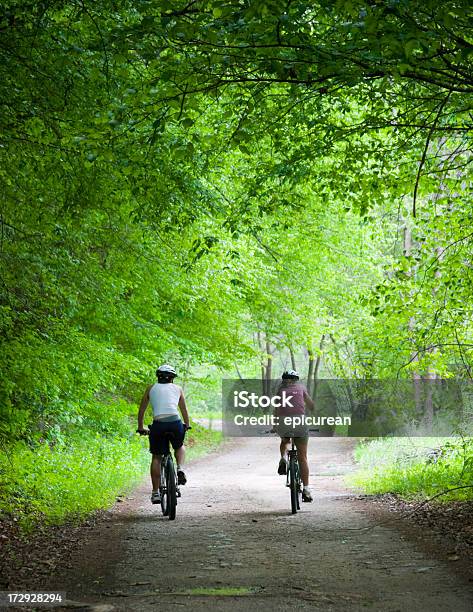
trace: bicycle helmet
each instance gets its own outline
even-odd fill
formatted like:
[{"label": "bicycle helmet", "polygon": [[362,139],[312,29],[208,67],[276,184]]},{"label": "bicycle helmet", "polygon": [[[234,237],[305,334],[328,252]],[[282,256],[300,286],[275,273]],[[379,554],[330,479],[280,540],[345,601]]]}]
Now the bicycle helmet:
[{"label": "bicycle helmet", "polygon": [[293,370],[287,370],[289,371],[285,371],[282,375],[282,379],[285,380],[299,380],[299,374],[297,371]]},{"label": "bicycle helmet", "polygon": [[173,366],[166,364],[162,364],[164,365],[159,366],[156,372],[158,379],[172,379],[177,376],[176,370]]}]

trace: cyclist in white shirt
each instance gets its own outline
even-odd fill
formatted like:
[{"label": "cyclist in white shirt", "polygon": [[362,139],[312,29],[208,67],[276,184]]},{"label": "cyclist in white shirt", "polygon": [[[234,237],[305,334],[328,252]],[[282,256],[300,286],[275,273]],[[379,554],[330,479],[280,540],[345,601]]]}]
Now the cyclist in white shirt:
[{"label": "cyclist in white shirt", "polygon": [[[148,433],[143,424],[144,416],[147,407],[150,402],[153,410],[153,422],[149,430],[149,445],[152,456],[150,472],[152,483],[152,489],[151,502],[156,504],[161,502],[159,489],[160,485],[160,469],[161,457],[169,451],[169,441],[173,447],[177,465],[178,485],[186,485],[187,478],[182,468],[185,456],[184,439],[186,431],[189,427],[189,418],[186,403],[182,389],[172,382],[177,375],[175,370],[171,365],[163,364],[156,370],[157,382],[146,389],[140,404],[138,415],[138,432],[143,433]],[[182,421],[179,415],[178,407],[182,416]],[[171,437],[164,435],[172,433]]]}]

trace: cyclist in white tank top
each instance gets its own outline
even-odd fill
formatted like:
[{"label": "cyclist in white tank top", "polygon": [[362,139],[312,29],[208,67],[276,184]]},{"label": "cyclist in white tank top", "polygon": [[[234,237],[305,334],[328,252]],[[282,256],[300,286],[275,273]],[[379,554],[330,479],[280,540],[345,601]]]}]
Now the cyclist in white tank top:
[{"label": "cyclist in white tank top", "polygon": [[[169,451],[169,441],[173,447],[177,465],[178,484],[184,485],[187,481],[186,476],[182,468],[185,456],[184,441],[185,432],[189,426],[189,417],[183,392],[181,388],[172,382],[177,374],[173,367],[166,364],[159,367],[156,372],[158,380],[155,384],[149,386],[146,390],[141,401],[138,414],[138,432],[143,433],[149,433],[150,451],[152,455],[151,468],[152,492],[151,499],[152,503],[160,503],[160,464],[162,455]],[[149,431],[143,426],[144,416],[149,403],[153,411],[153,422]],[[165,434],[172,433],[171,441]],[[179,410],[182,416],[182,421],[179,415]]]},{"label": "cyclist in white tank top", "polygon": [[154,419],[158,419],[169,416],[179,416],[178,411],[178,407],[179,401],[182,391],[180,387],[173,383],[164,384],[156,383],[149,388],[149,401],[152,407]]}]

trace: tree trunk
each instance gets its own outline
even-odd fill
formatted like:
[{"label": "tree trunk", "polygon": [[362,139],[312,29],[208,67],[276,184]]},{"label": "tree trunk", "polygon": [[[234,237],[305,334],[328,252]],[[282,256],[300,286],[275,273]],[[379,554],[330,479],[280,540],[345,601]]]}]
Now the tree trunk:
[{"label": "tree trunk", "polygon": [[315,361],[313,352],[310,347],[309,349],[308,347],[309,365],[308,363],[307,385],[307,391],[310,395],[311,392],[312,384],[312,382],[314,371]]},{"label": "tree trunk", "polygon": [[325,340],[325,334],[322,334],[321,339],[319,345],[319,351],[316,358],[313,376],[312,395],[314,402],[316,401],[317,389],[319,372],[321,364],[322,358],[322,354],[324,346]]},{"label": "tree trunk", "polygon": [[261,354],[261,383],[262,395],[266,395],[266,370],[264,362],[264,353],[260,330],[258,330],[256,335],[257,339],[258,346],[260,350]]},{"label": "tree trunk", "polygon": [[[413,372],[414,398],[416,415],[420,415],[423,411],[422,396],[422,388],[421,377],[418,372]],[[404,236],[403,252],[406,257],[411,254],[412,246],[412,234],[407,220],[403,230]],[[411,335],[411,341],[415,346],[415,341],[413,337],[413,333],[415,325],[415,318],[411,316],[408,323],[408,328]],[[411,354],[411,362],[418,362],[418,355],[414,348]],[[409,277],[416,272],[411,268],[408,272]]]},{"label": "tree trunk", "polygon": [[289,347],[290,356],[291,362],[291,366],[293,370],[297,370],[297,366],[294,353],[292,347]]},{"label": "tree trunk", "polygon": [[244,380],[241,374],[237,363],[236,362],[234,363],[235,367],[238,377],[241,380],[239,381],[243,381]]},{"label": "tree trunk", "polygon": [[[345,388],[346,396],[348,399],[348,404],[350,409],[350,413],[354,419],[354,423],[358,417],[357,413],[358,405],[354,398],[350,380],[346,378],[346,371],[345,369],[343,372],[345,378],[341,379],[338,383],[340,386],[342,384],[341,380],[342,380]],[[340,353],[339,346],[332,334],[329,334],[329,337],[334,347],[339,362],[341,361],[340,357]],[[350,435],[353,435],[353,425],[349,429]],[[340,392],[340,389],[337,390]]]},{"label": "tree trunk", "polygon": [[424,410],[423,419],[423,424],[426,429],[426,435],[431,435],[433,423],[434,410],[433,399],[433,392],[434,380],[438,377],[435,373],[428,371],[426,375],[422,377],[424,382],[425,390]]},{"label": "tree trunk", "polygon": [[[433,400],[434,380],[437,379],[437,374],[430,369],[430,366],[423,378],[426,388],[424,408],[424,414],[423,421],[427,429],[427,432],[431,432],[433,424],[434,410]],[[439,246],[434,251],[440,263],[443,257],[443,248]],[[436,279],[441,279],[441,274],[440,270],[436,270],[434,275]],[[431,353],[435,353],[437,349],[432,347],[428,352]],[[432,291],[434,297],[437,292],[437,288],[435,286]]]},{"label": "tree trunk", "polygon": [[268,339],[266,339],[266,353],[267,357],[266,374],[266,392],[265,390],[266,395],[270,395],[271,391],[272,364],[272,356],[270,343]]}]

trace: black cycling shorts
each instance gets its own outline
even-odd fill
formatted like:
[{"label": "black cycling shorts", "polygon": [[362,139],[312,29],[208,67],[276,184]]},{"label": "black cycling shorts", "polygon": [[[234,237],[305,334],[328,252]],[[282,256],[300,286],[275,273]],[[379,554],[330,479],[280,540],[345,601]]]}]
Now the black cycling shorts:
[{"label": "black cycling shorts", "polygon": [[183,446],[185,431],[182,421],[179,419],[174,421],[163,421],[155,420],[150,427],[149,440],[149,449],[151,454],[162,455],[169,452],[169,441],[175,451],[176,450]]}]

